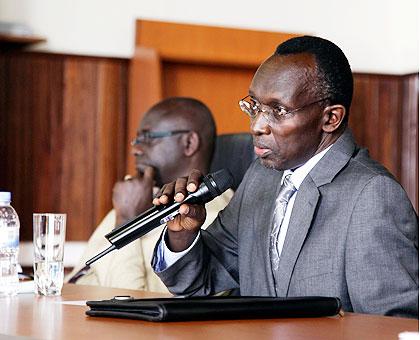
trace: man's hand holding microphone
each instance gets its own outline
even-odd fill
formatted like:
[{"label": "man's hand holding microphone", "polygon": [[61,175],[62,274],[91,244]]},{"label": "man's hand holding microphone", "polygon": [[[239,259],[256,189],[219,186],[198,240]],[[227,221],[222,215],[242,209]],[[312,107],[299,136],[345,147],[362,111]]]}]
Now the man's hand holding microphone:
[{"label": "man's hand holding microphone", "polygon": [[[167,245],[171,251],[178,252],[185,250],[192,244],[205,220],[206,216],[205,203],[200,204],[182,204],[179,209],[179,214],[172,220],[167,222]],[[165,205],[174,201],[181,203],[189,193],[196,192],[203,178],[203,174],[197,170],[192,170],[188,177],[182,177],[173,182],[164,185],[158,194],[153,200],[154,206]]]}]

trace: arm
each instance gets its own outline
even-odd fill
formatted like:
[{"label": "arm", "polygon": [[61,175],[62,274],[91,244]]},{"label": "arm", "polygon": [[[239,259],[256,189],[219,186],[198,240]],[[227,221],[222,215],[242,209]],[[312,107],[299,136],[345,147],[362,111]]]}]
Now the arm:
[{"label": "arm", "polygon": [[[200,236],[197,241],[188,253],[168,268],[158,273],[159,276],[172,293],[176,294],[197,295],[207,295],[230,289],[239,287],[238,268],[238,248],[237,244],[239,215],[248,175],[246,175],[241,185],[226,208],[220,213],[215,221],[205,230],[200,230]],[[153,266],[157,263],[157,253],[160,249],[158,244],[155,250],[155,256]]]},{"label": "arm", "polygon": [[355,312],[418,317],[418,219],[404,191],[398,183],[392,178],[383,176],[376,176],[369,181],[360,194],[353,211],[347,236],[346,249],[346,279],[350,298]]}]

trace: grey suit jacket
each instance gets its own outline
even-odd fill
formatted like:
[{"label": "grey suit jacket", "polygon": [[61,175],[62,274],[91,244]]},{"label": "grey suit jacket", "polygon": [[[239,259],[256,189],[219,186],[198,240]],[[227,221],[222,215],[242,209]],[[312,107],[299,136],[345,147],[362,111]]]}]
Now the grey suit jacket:
[{"label": "grey suit jacket", "polygon": [[418,218],[404,190],[384,167],[369,158],[367,150],[360,149],[355,145],[351,132],[347,129],[305,179],[297,193],[280,261],[280,268],[277,274],[277,293],[275,289],[269,254],[269,239],[276,196],[279,190],[282,173],[262,166],[258,160],[252,164],[229,205],[208,229],[201,231],[201,238],[188,253],[164,271],[157,273],[173,294],[206,295],[233,288],[239,288],[240,294],[245,296],[336,296],[341,299],[344,310],[365,313],[418,317]]}]

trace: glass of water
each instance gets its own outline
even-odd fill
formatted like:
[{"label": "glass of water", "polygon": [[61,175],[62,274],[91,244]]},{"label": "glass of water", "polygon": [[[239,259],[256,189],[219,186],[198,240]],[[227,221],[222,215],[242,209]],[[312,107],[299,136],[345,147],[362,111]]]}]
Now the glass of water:
[{"label": "glass of water", "polygon": [[61,295],[61,290],[63,285],[64,271],[63,261],[66,223],[66,214],[42,213],[35,213],[33,216],[33,231],[34,253],[34,270],[35,292],[39,295],[53,296],[57,295]]}]

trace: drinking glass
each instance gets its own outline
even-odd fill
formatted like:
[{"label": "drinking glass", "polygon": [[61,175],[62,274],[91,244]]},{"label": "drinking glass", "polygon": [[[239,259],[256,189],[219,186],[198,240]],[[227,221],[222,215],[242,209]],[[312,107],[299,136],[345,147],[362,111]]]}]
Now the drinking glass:
[{"label": "drinking glass", "polygon": [[66,214],[44,213],[35,213],[33,216],[33,231],[34,253],[34,270],[35,292],[39,295],[51,296],[60,295],[63,284],[64,274],[63,258],[66,226]]}]

